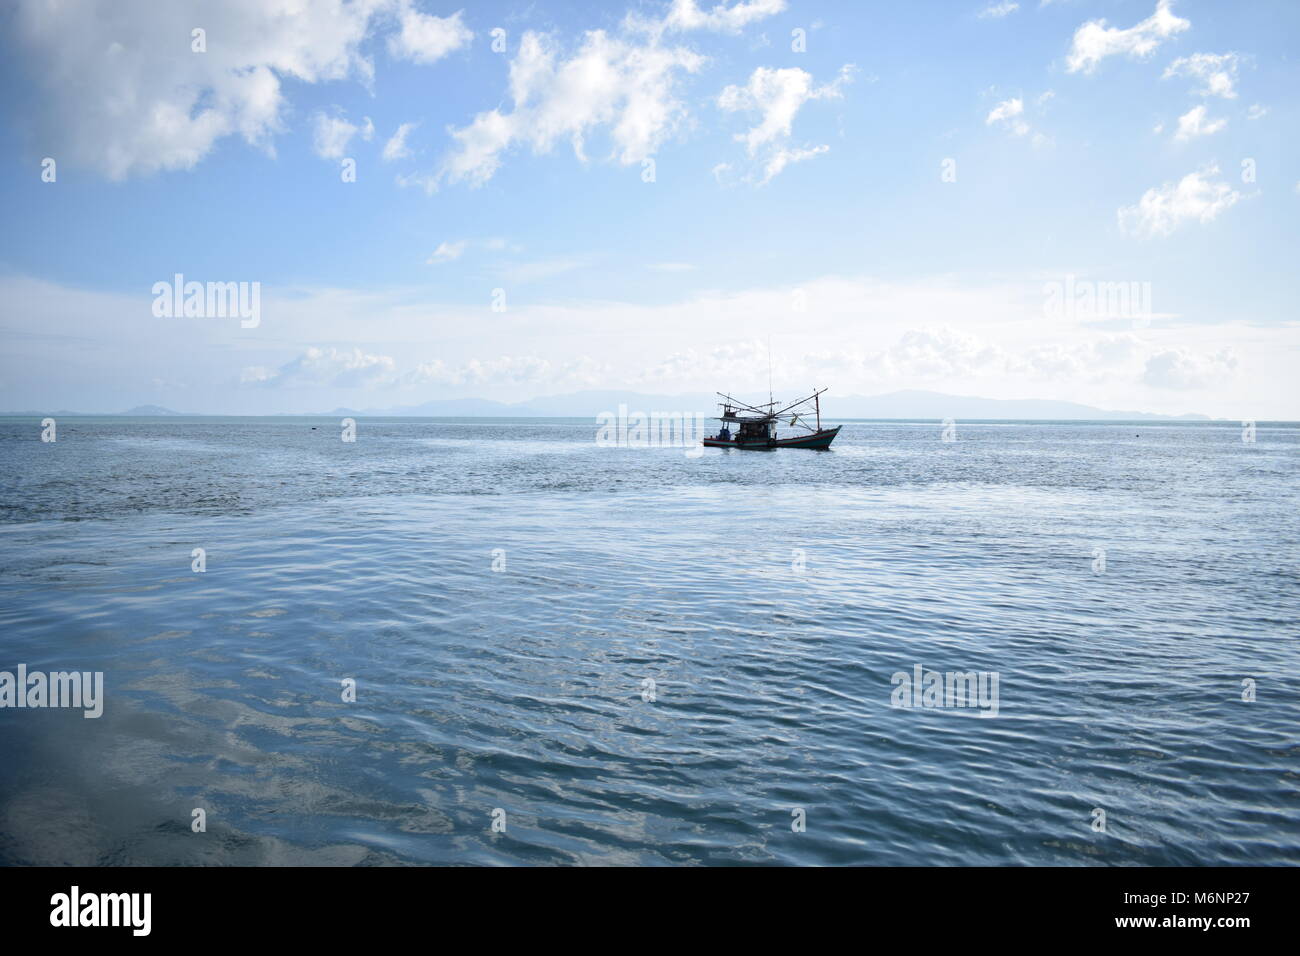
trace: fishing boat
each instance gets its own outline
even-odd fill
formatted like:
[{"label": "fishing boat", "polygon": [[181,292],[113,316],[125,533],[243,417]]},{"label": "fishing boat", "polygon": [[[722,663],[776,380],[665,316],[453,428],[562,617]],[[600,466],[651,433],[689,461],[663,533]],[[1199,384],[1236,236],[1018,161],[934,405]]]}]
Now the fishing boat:
[{"label": "fishing boat", "polygon": [[[843,426],[825,429],[821,428],[819,396],[827,389],[822,389],[805,398],[778,409],[775,400],[765,405],[749,405],[723,393],[716,393],[725,400],[719,404],[723,411],[719,419],[722,423],[716,435],[703,438],[703,446],[747,450],[764,450],[783,448],[827,449]],[[778,423],[804,432],[780,438],[777,431]],[[803,420],[808,414],[807,404],[812,402],[815,416],[815,427]]]}]

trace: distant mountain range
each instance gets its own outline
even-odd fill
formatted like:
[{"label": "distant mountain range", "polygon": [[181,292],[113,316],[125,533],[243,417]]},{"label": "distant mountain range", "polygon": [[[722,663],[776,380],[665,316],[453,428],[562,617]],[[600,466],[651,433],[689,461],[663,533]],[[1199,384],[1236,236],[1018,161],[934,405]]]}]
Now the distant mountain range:
[{"label": "distant mountain range", "polygon": [[[1201,414],[1168,415],[1126,410],[1107,410],[1072,402],[1031,399],[991,399],[917,390],[902,390],[875,396],[826,396],[822,416],[829,422],[843,419],[1070,420],[1114,421],[1162,420],[1211,421],[1211,417]],[[325,417],[593,417],[602,412],[616,413],[622,404],[631,412],[699,412],[716,415],[717,395],[700,393],[669,396],[610,390],[577,392],[510,403],[475,398],[436,400],[416,405],[363,409],[337,408],[329,412],[313,413]],[[181,416],[185,414],[156,405],[142,405],[117,414],[123,417]],[[36,412],[4,413],[15,415],[80,415],[84,412]]]},{"label": "distant mountain range", "polygon": [[74,411],[63,409],[52,412],[48,410],[32,410],[17,412],[0,412],[0,415],[11,416],[27,416],[110,417],[154,417],[175,416],[186,417],[189,413],[177,412],[162,406],[149,404],[137,406],[125,411],[108,413],[97,412],[91,413]]}]

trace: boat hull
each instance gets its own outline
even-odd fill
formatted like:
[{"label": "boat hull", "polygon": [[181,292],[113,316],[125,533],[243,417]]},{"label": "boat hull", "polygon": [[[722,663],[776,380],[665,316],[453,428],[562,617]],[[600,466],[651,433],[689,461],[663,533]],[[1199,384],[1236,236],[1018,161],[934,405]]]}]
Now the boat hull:
[{"label": "boat hull", "polygon": [[843,426],[835,426],[834,428],[824,429],[810,434],[784,439],[775,439],[741,443],[734,440],[723,441],[712,437],[707,437],[702,440],[705,447],[727,448],[743,450],[769,450],[781,448],[827,449]]}]

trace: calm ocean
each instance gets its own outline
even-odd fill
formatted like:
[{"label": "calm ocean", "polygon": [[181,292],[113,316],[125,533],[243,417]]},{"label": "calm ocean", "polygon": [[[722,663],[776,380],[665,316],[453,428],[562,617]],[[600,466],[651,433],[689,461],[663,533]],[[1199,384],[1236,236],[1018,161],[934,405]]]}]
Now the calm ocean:
[{"label": "calm ocean", "polygon": [[[1251,444],[1238,423],[963,423],[945,443],[938,423],[848,422],[830,452],[597,448],[592,420],[360,420],[355,443],[342,442],[337,419],[59,419],[56,443],[42,443],[37,418],[0,418],[0,671],[103,671],[104,715],[86,720],[79,709],[0,708],[0,864],[165,864],[1300,864],[1300,425],[1261,423]],[[983,706],[911,695],[895,707],[917,671],[979,675]],[[204,810],[207,832],[192,832],[193,810]]]}]

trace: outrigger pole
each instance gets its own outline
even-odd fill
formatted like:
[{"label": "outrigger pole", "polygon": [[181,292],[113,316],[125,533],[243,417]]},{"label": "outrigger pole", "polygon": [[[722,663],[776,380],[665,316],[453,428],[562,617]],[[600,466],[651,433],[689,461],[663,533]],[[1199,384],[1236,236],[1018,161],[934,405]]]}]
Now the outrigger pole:
[{"label": "outrigger pole", "polygon": [[748,410],[766,417],[771,415],[770,410],[765,411],[760,407],[755,407],[739,401],[724,393],[717,392],[717,394],[727,400],[733,405]]},{"label": "outrigger pole", "polygon": [[777,412],[772,414],[779,415],[804,403],[810,400],[818,400],[818,408],[819,404],[818,396],[828,389],[824,388],[814,392],[814,394],[789,405]]}]

